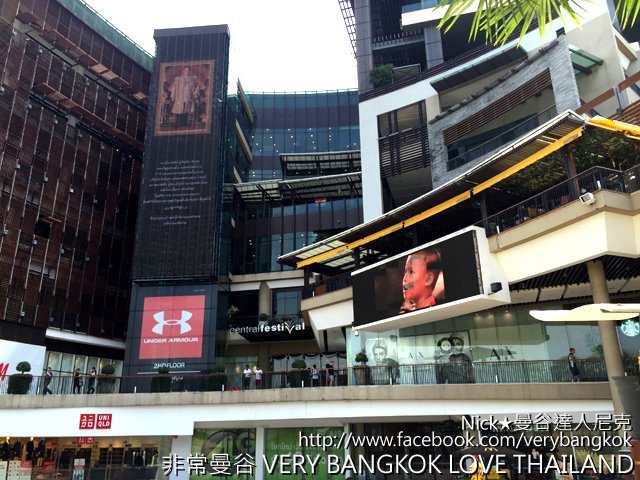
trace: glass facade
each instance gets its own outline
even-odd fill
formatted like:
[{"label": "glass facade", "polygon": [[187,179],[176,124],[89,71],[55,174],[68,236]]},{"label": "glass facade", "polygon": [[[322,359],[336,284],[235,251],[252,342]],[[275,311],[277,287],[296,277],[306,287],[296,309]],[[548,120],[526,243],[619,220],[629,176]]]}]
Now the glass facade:
[{"label": "glass facade", "polygon": [[306,153],[360,150],[358,114],[358,95],[356,90],[339,91],[284,93],[251,93],[250,97],[256,112],[257,120],[251,143],[254,161],[247,181],[256,181],[283,178],[279,155],[286,153]]},{"label": "glass facade", "polygon": [[[529,316],[529,306],[511,306],[503,309],[490,310],[440,321],[397,330],[374,332],[361,332],[357,335],[350,331],[347,338],[347,358],[349,365],[353,367],[355,355],[363,350],[368,356],[368,366],[385,368],[373,368],[371,374],[371,384],[408,383],[490,383],[516,375],[511,381],[522,381],[522,375],[533,375],[529,364],[539,362],[536,374],[556,381],[568,372],[567,359],[569,348],[575,348],[577,357],[584,368],[583,376],[588,377],[592,362],[594,369],[599,369],[603,359],[602,347],[598,325],[594,323],[542,323]],[[413,369],[400,367],[404,365],[420,365],[421,381],[416,381]],[[467,372],[449,366],[454,364],[466,364]],[[591,376],[597,377],[601,371],[593,371]],[[494,369],[484,367],[489,364],[494,364]],[[505,376],[505,368],[510,370]]]},{"label": "glass facade", "polygon": [[[256,116],[251,139],[252,160],[247,181],[254,182],[284,178],[280,155],[290,153],[314,153],[356,151],[360,149],[358,115],[358,96],[355,90],[339,91],[286,93],[252,93],[248,95]],[[233,273],[240,274],[273,272],[291,268],[278,263],[277,258],[281,255],[319,241],[337,232],[354,226],[362,221],[362,197],[347,189],[337,196],[329,198],[302,198],[292,189],[283,189],[279,197],[275,198],[265,194],[261,201],[248,201],[238,200],[234,208],[236,227],[233,232],[231,264]]]}]

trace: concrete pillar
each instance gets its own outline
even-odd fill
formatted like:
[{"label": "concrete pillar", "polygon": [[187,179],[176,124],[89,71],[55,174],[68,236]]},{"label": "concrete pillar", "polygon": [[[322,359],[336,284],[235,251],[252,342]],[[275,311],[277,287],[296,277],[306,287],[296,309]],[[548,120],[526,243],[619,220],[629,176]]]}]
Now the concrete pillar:
[{"label": "concrete pillar", "polygon": [[361,94],[372,89],[372,85],[369,79],[369,73],[373,67],[372,37],[370,0],[354,0],[354,10],[356,37],[356,54],[358,82],[358,89]]},{"label": "concrete pillar", "polygon": [[426,57],[426,65],[428,69],[444,62],[441,31],[434,25],[427,26],[423,28]]},{"label": "concrete pillar", "polygon": [[[599,328],[605,361],[615,413],[620,414],[624,412],[618,390],[612,378],[618,376],[624,376],[624,370],[616,328],[615,322],[611,321],[598,321]],[[606,279],[603,266],[601,260],[587,261],[587,269],[594,303],[609,303],[610,301]]]},{"label": "concrete pillar", "polygon": [[260,282],[259,293],[259,314],[266,314],[270,316],[272,312],[272,305],[271,290],[266,282]]},{"label": "concrete pillar", "polygon": [[155,480],[166,480],[166,476],[164,475],[162,466],[164,458],[168,458],[172,452],[172,438],[169,436],[161,436],[159,441],[158,448],[158,454],[156,462],[159,465],[156,472]]},{"label": "concrete pillar", "polygon": [[581,103],[578,89],[572,65],[571,54],[565,34],[558,37],[559,44],[554,48],[558,50],[558,54],[551,57],[549,64],[549,69],[556,106],[557,113],[561,113],[569,109],[574,110],[580,107]]},{"label": "concrete pillar", "polygon": [[176,436],[172,438],[171,454],[181,461],[177,464],[181,466],[173,470],[169,476],[169,480],[189,480],[190,477],[187,458],[191,456],[192,436]]},{"label": "concrete pillar", "polygon": [[265,452],[265,427],[256,427],[255,450],[255,465],[256,465],[254,474],[255,474],[254,478],[257,480],[261,480],[265,478],[264,465],[262,459]]}]

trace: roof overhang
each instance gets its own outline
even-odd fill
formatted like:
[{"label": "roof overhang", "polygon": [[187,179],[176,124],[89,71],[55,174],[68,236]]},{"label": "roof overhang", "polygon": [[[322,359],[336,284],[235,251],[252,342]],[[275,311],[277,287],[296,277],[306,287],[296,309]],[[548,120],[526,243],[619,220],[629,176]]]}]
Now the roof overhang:
[{"label": "roof overhang", "polygon": [[452,180],[412,201],[381,216],[317,243],[279,257],[278,262],[299,268],[309,266],[311,270],[320,269],[329,262],[375,240],[424,220],[466,200],[546,156],[580,137],[587,120],[572,111],[566,111],[504,147],[477,165]]}]

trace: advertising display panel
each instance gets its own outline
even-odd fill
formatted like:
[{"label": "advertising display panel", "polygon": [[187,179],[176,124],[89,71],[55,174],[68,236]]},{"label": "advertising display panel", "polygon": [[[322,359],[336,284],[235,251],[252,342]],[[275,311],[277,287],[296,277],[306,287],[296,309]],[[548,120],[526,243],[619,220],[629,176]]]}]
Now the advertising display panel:
[{"label": "advertising display panel", "polygon": [[19,362],[26,361],[30,363],[31,367],[30,374],[37,376],[42,374],[44,368],[45,350],[44,346],[14,342],[0,339],[0,382],[7,376],[18,372],[16,367]]},{"label": "advertising display panel", "polygon": [[129,326],[125,359],[125,376],[155,373],[162,367],[168,368],[172,374],[185,373],[199,373],[209,368],[215,354],[217,287],[213,285],[140,286],[134,285],[132,291],[132,300],[129,319]]},{"label": "advertising display panel", "polygon": [[189,278],[210,279],[216,275],[216,241],[222,191],[220,171],[221,143],[227,86],[229,33],[226,25],[156,30],[154,36],[157,44],[156,55],[157,60],[150,93],[151,111],[155,112],[148,117],[148,135],[145,141],[145,159],[136,231],[136,248],[134,258],[133,278],[137,280],[179,279]]},{"label": "advertising display panel", "polygon": [[190,480],[200,479],[206,471],[207,476],[222,476],[229,479],[238,480],[249,480],[255,478],[256,452],[256,436],[255,429],[221,429],[217,430],[207,429],[195,429],[192,438],[192,454],[206,458],[201,472],[191,471]]},{"label": "advertising display panel", "polygon": [[416,248],[358,271],[352,274],[354,317],[354,327],[381,331],[449,318],[509,302],[508,286],[497,263],[490,254],[486,237],[483,231],[473,227]]}]

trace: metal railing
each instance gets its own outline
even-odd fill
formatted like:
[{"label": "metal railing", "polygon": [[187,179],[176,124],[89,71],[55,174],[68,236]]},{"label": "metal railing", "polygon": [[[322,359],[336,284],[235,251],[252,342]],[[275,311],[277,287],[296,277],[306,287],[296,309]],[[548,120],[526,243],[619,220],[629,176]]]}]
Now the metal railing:
[{"label": "metal railing", "polygon": [[605,190],[630,193],[640,190],[640,166],[635,166],[625,171],[615,170],[603,167],[593,167],[578,175],[560,183],[540,193],[487,218],[475,224],[485,228],[488,236],[494,235],[545,213],[556,209],[575,200],[584,193]]},{"label": "metal railing", "polygon": [[323,279],[308,285],[303,288],[302,297],[304,299],[324,294],[330,292],[346,288],[352,285],[352,280],[350,272],[333,277]]},{"label": "metal railing", "polygon": [[[253,373],[250,378],[239,373],[183,374],[175,373],[167,375],[143,375],[124,377],[113,376],[97,378],[96,394],[113,393],[147,393],[160,392],[239,391],[243,390],[372,385],[488,384],[507,383],[570,383],[572,379],[566,360],[533,360],[529,361],[457,362],[437,362],[425,364],[397,364],[381,366],[360,366],[335,369],[332,382],[327,370],[320,370],[315,379],[310,369],[295,369],[284,371],[264,372],[258,383]],[[581,381],[598,382],[608,381],[604,358],[580,359]],[[50,382],[49,389],[56,395],[69,395],[74,393],[74,379],[70,376],[57,376]],[[42,394],[44,390],[44,377],[34,376],[25,394],[34,395]],[[624,364],[626,375],[638,375],[638,366],[629,361]],[[0,394],[6,394],[9,388],[10,376],[0,380]],[[83,377],[80,394],[88,394],[87,377]]]},{"label": "metal railing", "polygon": [[[555,105],[535,115],[527,118],[520,123],[477,145],[461,154],[447,160],[447,169],[452,170],[484,156],[493,153],[499,148],[527,133],[554,117],[556,113]],[[448,148],[454,148],[455,144]]]}]

